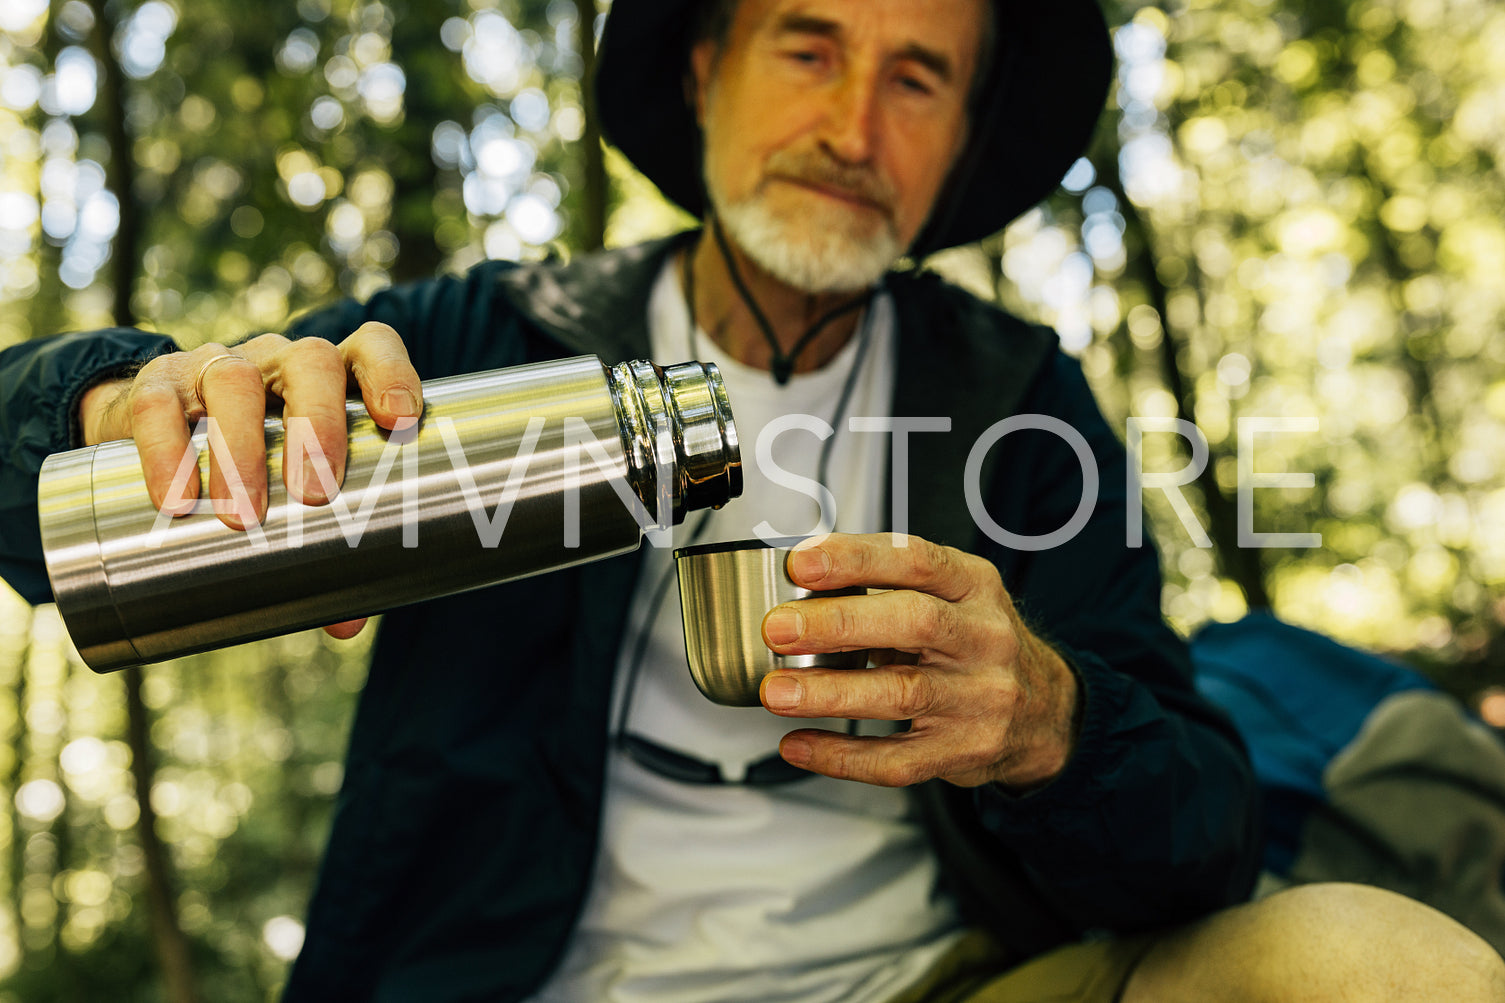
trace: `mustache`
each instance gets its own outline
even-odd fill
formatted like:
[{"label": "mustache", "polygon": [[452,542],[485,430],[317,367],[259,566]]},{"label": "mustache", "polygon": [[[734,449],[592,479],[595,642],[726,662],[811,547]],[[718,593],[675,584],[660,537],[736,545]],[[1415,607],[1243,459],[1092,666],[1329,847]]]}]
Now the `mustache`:
[{"label": "mustache", "polygon": [[898,199],[891,183],[870,168],[849,166],[834,161],[820,153],[783,150],[772,155],[766,163],[766,173],[843,190],[858,198],[871,202],[889,211]]}]

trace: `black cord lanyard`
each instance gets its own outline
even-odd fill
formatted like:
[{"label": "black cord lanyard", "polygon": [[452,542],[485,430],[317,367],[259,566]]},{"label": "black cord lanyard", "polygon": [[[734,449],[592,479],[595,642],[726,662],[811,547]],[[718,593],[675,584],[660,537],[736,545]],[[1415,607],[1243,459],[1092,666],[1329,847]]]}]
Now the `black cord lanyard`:
[{"label": "black cord lanyard", "polygon": [[[846,303],[839,305],[817,319],[796,342],[788,354],[783,352],[770,323],[745,283],[719,222],[713,214],[708,214],[707,225],[714,237],[734,285],[768,343],[772,355],[770,367],[775,383],[785,386],[792,374],[797,357],[811,344],[816,336],[835,319],[868,304],[876,292],[876,287],[863,292]],[[690,309],[692,348],[696,322],[693,280],[693,249],[688,252],[686,291]]]},{"label": "black cord lanyard", "polygon": [[[616,745],[642,766],[657,774],[688,783],[727,783],[717,765],[666,748],[627,730],[636,685],[658,615],[677,571],[671,557],[671,564],[654,588],[644,622],[641,627],[623,686],[623,694],[613,732]],[[871,338],[872,316],[870,312],[859,325],[857,350],[841,391],[833,421],[833,434],[824,441],[816,472],[817,483],[828,487],[829,463],[835,442],[865,362]],[[748,767],[743,783],[754,785],[772,784],[802,779],[814,775],[786,763],[776,753]],[[690,355],[696,356],[697,319],[695,314],[693,268],[687,259],[685,289],[688,306]],[[854,308],[850,302],[823,317],[786,359],[790,363],[814,333],[840,313]],[[685,546],[697,544],[708,527],[712,510],[703,511]],[[868,303],[877,290],[868,291],[859,302]],[[856,735],[857,721],[848,723],[848,734]],[[762,320],[748,294],[748,304]]]}]

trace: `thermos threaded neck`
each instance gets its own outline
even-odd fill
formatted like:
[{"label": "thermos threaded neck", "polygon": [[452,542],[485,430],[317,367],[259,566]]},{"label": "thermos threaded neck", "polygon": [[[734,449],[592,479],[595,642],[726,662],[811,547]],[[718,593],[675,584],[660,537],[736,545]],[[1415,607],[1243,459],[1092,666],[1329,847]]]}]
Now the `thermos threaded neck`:
[{"label": "thermos threaded neck", "polygon": [[608,379],[617,409],[628,466],[628,479],[637,497],[660,522],[669,514],[668,524],[680,525],[688,512],[705,508],[718,508],[741,494],[743,487],[740,448],[723,380],[716,365],[690,362],[662,368],[644,361],[626,362],[608,369]]}]

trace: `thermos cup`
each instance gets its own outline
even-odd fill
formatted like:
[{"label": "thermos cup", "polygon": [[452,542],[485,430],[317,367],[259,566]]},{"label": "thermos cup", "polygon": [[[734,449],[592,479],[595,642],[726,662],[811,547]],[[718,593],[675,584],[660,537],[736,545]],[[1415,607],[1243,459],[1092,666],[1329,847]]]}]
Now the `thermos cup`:
[{"label": "thermos cup", "polygon": [[268,513],[260,525],[241,532],[221,524],[208,502],[208,438],[202,429],[194,435],[201,500],[193,514],[171,519],[150,503],[134,442],[124,440],[53,455],[42,464],[38,498],[44,555],[58,610],[85,663],[100,672],[356,618],[401,606],[628,552],[639,546],[643,533],[680,523],[690,510],[721,506],[743,490],[740,451],[724,384],[715,366],[693,362],[662,368],[640,360],[607,368],[593,355],[425,382],[423,415],[414,429],[394,433],[376,426],[359,400],[347,402],[349,449],[342,489],[330,503],[310,507],[289,498],[282,481],[284,426],[280,417],[267,418]]},{"label": "thermos cup", "polygon": [[775,654],[763,640],[762,625],[768,611],[783,603],[810,598],[865,595],[866,587],[814,591],[795,584],[787,573],[786,560],[799,539],[770,541],[756,539],[685,547],[674,551],[690,674],[701,693],[714,702],[730,706],[760,706],[761,679],[775,670],[789,668],[865,668],[869,659],[868,649],[789,655]]}]

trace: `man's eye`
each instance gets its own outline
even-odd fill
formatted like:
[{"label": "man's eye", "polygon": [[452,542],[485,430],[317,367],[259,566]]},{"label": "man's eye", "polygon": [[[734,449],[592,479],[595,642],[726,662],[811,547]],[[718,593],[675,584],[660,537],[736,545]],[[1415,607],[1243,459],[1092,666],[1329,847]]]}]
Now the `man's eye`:
[{"label": "man's eye", "polygon": [[797,51],[788,52],[788,58],[796,62],[806,65],[817,65],[821,60],[821,54],[814,51]]},{"label": "man's eye", "polygon": [[927,82],[915,77],[906,76],[900,78],[899,82],[902,87],[907,90],[917,94],[926,95],[933,93],[933,90]]}]

